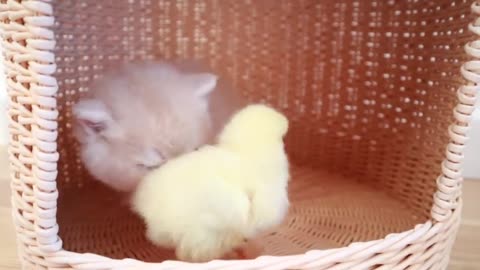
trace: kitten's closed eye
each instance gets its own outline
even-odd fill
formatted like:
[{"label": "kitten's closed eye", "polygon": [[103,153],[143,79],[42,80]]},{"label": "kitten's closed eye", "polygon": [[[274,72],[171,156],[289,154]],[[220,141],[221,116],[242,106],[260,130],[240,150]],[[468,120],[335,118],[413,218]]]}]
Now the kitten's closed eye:
[{"label": "kitten's closed eye", "polygon": [[157,168],[161,166],[166,160],[165,156],[164,156],[160,150],[150,148],[143,152],[142,154],[137,160],[136,166],[140,168],[141,169],[148,170],[152,170]]},{"label": "kitten's closed eye", "polygon": [[161,164],[150,165],[139,163],[135,165],[141,169],[148,170],[153,170],[160,167]]}]

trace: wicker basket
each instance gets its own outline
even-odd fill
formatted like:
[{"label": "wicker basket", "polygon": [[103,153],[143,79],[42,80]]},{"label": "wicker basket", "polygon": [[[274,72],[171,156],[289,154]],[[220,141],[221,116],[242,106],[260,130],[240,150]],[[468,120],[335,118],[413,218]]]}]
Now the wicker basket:
[{"label": "wicker basket", "polygon": [[[13,211],[20,258],[25,269],[351,269],[445,269],[458,226],[461,207],[461,164],[468,125],[480,79],[480,42],[475,35],[480,34],[480,4],[465,0],[336,0],[332,1],[298,0],[177,0],[65,0],[59,1],[1,0],[0,13],[9,98],[11,182]],[[292,163],[291,210],[285,223],[277,232],[263,237],[265,256],[245,261],[215,261],[205,264],[188,264],[172,260],[171,254],[150,244],[144,237],[144,227],[140,219],[118,203],[118,195],[90,178],[79,162],[77,144],[71,135],[70,107],[102,71],[121,62],[139,59],[201,59],[226,78],[251,101],[262,101],[273,105],[289,116],[292,126],[286,141]]]}]

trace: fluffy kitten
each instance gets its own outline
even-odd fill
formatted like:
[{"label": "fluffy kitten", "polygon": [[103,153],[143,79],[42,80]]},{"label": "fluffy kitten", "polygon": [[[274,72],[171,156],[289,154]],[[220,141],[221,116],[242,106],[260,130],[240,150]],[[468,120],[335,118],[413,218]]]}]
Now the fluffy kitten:
[{"label": "fluffy kitten", "polygon": [[[81,158],[88,171],[98,180],[119,191],[130,192],[134,190],[138,183],[148,171],[161,165],[168,159],[192,150],[212,140],[217,130],[234,110],[234,103],[229,103],[219,95],[211,97],[217,84],[217,76],[208,72],[187,72],[171,64],[162,62],[150,62],[144,63],[128,64],[108,74],[94,84],[87,97],[80,100],[72,109],[75,120],[74,133],[81,145]],[[215,100],[213,109],[211,99]]]}]

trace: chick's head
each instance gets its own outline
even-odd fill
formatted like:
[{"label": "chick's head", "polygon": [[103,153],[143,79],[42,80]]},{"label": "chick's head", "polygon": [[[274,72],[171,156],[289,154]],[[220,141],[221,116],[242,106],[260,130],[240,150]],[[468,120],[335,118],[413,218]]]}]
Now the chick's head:
[{"label": "chick's head", "polygon": [[237,112],[226,126],[220,135],[219,140],[220,144],[239,145],[245,145],[250,143],[259,144],[277,143],[283,139],[287,132],[288,128],[288,120],[284,115],[274,109],[264,105],[258,104],[250,105]]}]

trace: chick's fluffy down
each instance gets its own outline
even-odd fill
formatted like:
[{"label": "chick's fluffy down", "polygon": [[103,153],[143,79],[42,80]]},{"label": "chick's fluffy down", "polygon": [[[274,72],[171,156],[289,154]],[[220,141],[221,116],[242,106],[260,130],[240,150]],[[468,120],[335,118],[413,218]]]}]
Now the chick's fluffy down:
[{"label": "chick's fluffy down", "polygon": [[[220,258],[242,244],[244,240],[255,236],[256,234],[280,224],[287,213],[289,203],[287,193],[288,173],[288,161],[283,149],[282,135],[263,142],[244,142],[248,143],[259,143],[258,147],[237,148],[236,143],[223,147],[221,141],[218,146],[206,146],[196,151],[172,160],[147,176],[139,186],[133,198],[133,207],[145,220],[147,227],[147,236],[154,244],[175,249],[178,259],[187,261],[200,262]],[[236,137],[246,127],[240,125]]]}]

